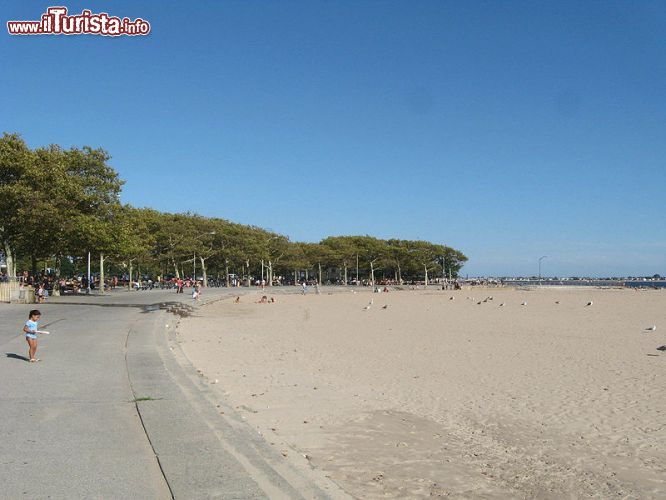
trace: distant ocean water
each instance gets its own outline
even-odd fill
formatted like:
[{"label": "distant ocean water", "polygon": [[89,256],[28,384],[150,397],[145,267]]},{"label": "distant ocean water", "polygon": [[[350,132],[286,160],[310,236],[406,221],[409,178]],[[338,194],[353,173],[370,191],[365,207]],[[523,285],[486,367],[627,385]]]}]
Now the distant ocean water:
[{"label": "distant ocean water", "polygon": [[591,286],[612,287],[623,286],[635,288],[666,288],[666,280],[654,281],[628,280],[544,280],[540,281],[532,280],[508,280],[503,282],[508,285],[525,286],[535,285],[544,286]]},{"label": "distant ocean water", "polygon": [[638,287],[659,288],[666,288],[666,281],[625,281],[624,284],[629,287]]}]

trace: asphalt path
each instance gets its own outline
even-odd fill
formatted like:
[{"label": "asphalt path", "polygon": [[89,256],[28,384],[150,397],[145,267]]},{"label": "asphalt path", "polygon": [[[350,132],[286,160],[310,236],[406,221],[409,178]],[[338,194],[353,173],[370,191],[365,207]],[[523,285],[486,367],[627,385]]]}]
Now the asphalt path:
[{"label": "asphalt path", "polygon": [[[175,315],[164,308],[175,301],[192,306],[190,295],[157,290],[141,292],[118,291],[102,296],[53,297],[46,305],[0,305],[0,498],[337,498],[345,496],[334,484],[292,468],[199,378],[182,354],[174,351],[169,339],[174,333]],[[37,307],[43,312],[39,326],[52,332],[39,338],[38,363],[29,363],[22,328],[30,309]],[[204,301],[227,299],[231,292],[224,289],[205,289]]]}]

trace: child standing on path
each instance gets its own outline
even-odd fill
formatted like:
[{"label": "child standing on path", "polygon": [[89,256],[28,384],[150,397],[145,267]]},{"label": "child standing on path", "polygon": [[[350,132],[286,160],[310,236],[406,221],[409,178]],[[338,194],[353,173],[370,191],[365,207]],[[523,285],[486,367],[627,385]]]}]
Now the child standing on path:
[{"label": "child standing on path", "polygon": [[27,341],[29,345],[29,361],[34,362],[41,361],[36,358],[37,344],[37,334],[41,333],[38,329],[38,324],[41,314],[39,310],[30,310],[29,317],[24,326],[23,329]]}]

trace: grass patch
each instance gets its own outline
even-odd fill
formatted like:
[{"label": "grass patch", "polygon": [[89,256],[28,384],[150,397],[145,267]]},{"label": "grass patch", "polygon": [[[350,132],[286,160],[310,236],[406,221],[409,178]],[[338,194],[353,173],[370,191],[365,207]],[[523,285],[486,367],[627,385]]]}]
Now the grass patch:
[{"label": "grass patch", "polygon": [[136,403],[138,402],[149,401],[154,401],[163,399],[161,398],[155,398],[148,396],[144,397],[140,397],[136,398],[130,402]]}]

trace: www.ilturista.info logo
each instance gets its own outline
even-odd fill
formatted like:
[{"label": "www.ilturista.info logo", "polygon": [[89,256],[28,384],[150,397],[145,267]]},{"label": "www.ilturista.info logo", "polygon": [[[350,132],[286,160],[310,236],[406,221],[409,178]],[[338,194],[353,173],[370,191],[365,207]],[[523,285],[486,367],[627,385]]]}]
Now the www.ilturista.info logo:
[{"label": "www.ilturista.info logo", "polygon": [[121,36],[126,35],[130,36],[149,35],[151,28],[150,23],[140,18],[133,20],[111,16],[106,13],[93,14],[90,10],[84,9],[79,15],[69,15],[66,7],[55,6],[48,8],[39,21],[7,21],[7,27],[10,35],[70,35],[87,34],[107,36]]}]

